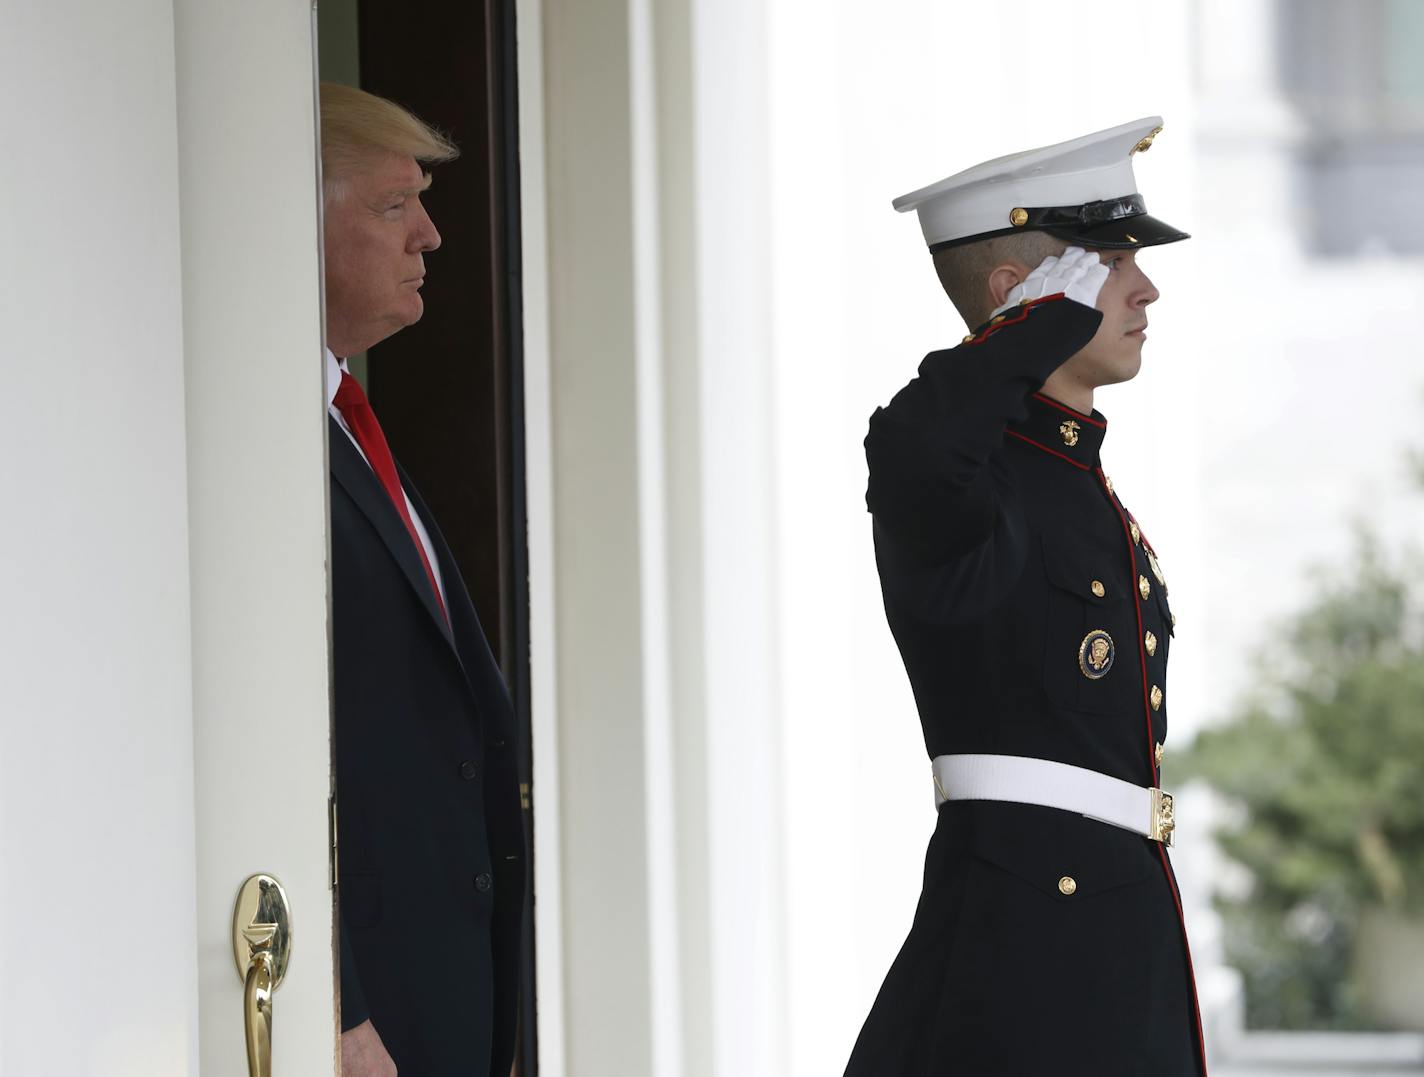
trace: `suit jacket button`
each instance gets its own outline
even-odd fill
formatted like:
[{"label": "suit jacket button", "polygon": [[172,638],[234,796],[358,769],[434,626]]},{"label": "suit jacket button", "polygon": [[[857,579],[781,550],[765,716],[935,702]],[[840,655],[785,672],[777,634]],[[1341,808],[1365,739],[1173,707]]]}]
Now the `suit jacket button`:
[{"label": "suit jacket button", "polygon": [[461,777],[467,781],[472,780],[477,776],[478,768],[474,761],[466,760],[460,764],[459,772]]},{"label": "suit jacket button", "polygon": [[481,893],[486,893],[493,889],[493,879],[490,873],[481,873],[474,878],[474,885],[477,891]]}]

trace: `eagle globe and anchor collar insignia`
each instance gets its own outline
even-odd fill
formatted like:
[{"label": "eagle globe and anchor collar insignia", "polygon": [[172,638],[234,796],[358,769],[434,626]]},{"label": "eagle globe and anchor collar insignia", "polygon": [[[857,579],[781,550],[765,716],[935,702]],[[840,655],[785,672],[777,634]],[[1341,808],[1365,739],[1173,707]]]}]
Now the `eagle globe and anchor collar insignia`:
[{"label": "eagle globe and anchor collar insignia", "polygon": [[1089,680],[1100,680],[1109,673],[1115,661],[1116,653],[1115,643],[1109,633],[1101,629],[1095,629],[1085,636],[1078,650],[1078,662],[1080,670]]},{"label": "eagle globe and anchor collar insignia", "polygon": [[1005,432],[1010,436],[1075,465],[1082,470],[1090,470],[1097,466],[1100,452],[1107,430],[1107,421],[1101,413],[1083,414],[1037,391],[1025,400],[1027,412],[1023,419],[1011,423]]}]

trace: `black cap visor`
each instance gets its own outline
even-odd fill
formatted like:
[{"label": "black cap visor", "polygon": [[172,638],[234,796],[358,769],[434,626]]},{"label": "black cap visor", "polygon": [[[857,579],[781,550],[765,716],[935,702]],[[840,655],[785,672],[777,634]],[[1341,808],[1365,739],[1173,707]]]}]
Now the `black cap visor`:
[{"label": "black cap visor", "polygon": [[1188,234],[1146,213],[1094,225],[1041,226],[1041,230],[1079,247],[1106,249],[1133,249],[1170,243],[1190,238]]},{"label": "black cap visor", "polygon": [[1189,235],[1148,214],[1141,194],[1135,194],[1074,206],[1023,208],[1013,210],[1017,224],[1008,228],[933,244],[930,248],[931,252],[995,237],[1030,231],[1042,231],[1080,247],[1107,249],[1134,249],[1188,239]]}]

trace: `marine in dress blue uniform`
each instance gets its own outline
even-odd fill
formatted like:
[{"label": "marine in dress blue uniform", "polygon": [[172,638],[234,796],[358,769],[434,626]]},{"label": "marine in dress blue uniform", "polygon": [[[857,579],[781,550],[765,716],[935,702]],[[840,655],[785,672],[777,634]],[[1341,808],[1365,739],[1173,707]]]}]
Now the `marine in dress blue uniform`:
[{"label": "marine in dress blue uniform", "polygon": [[927,853],[922,894],[909,934],[868,1016],[846,1070],[848,1077],[1083,1074],[1098,1077],[1193,1077],[1205,1073],[1204,1050],[1180,899],[1167,848],[1176,820],[1158,779],[1167,728],[1167,665],[1175,621],[1158,552],[1102,467],[1109,422],[1097,410],[1078,410],[1045,392],[1045,383],[1093,341],[1106,317],[1092,302],[1114,253],[1188,238],[1148,213],[1133,178],[1132,156],[1150,145],[1162,122],[1155,117],[976,167],[899,200],[896,208],[917,210],[932,252],[1033,232],[1062,248],[1010,291],[1007,303],[956,347],[926,356],[915,379],[872,417],[866,443],[875,547],[886,613],[913,688],[932,769],[939,818]]}]

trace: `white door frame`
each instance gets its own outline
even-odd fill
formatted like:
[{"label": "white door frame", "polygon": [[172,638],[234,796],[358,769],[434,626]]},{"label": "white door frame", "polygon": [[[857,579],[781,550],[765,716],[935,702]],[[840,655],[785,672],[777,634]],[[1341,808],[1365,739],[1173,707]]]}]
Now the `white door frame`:
[{"label": "white door frame", "polygon": [[198,841],[198,958],[202,1075],[212,1077],[246,1074],[241,1048],[241,992],[229,943],[235,890],[249,873],[268,872],[281,880],[292,903],[294,946],[288,979],[274,997],[274,1074],[333,1073],[336,1041],[328,804],[332,788],[328,642],[326,408],[321,357],[321,275],[312,6],[272,0],[218,6],[202,0],[176,0],[175,9],[192,608],[195,804]]},{"label": "white door frame", "polygon": [[0,134],[8,151],[0,189],[10,210],[0,218],[0,480],[10,512],[0,539],[0,1067],[7,1075],[246,1075],[239,982],[231,945],[233,901],[244,877],[263,870],[279,876],[291,897],[295,938],[290,973],[275,999],[275,1073],[334,1074],[336,1037],[327,807],[330,785],[324,418],[311,7],[268,0],[222,6],[195,0],[39,4],[6,2],[0,21]]}]

